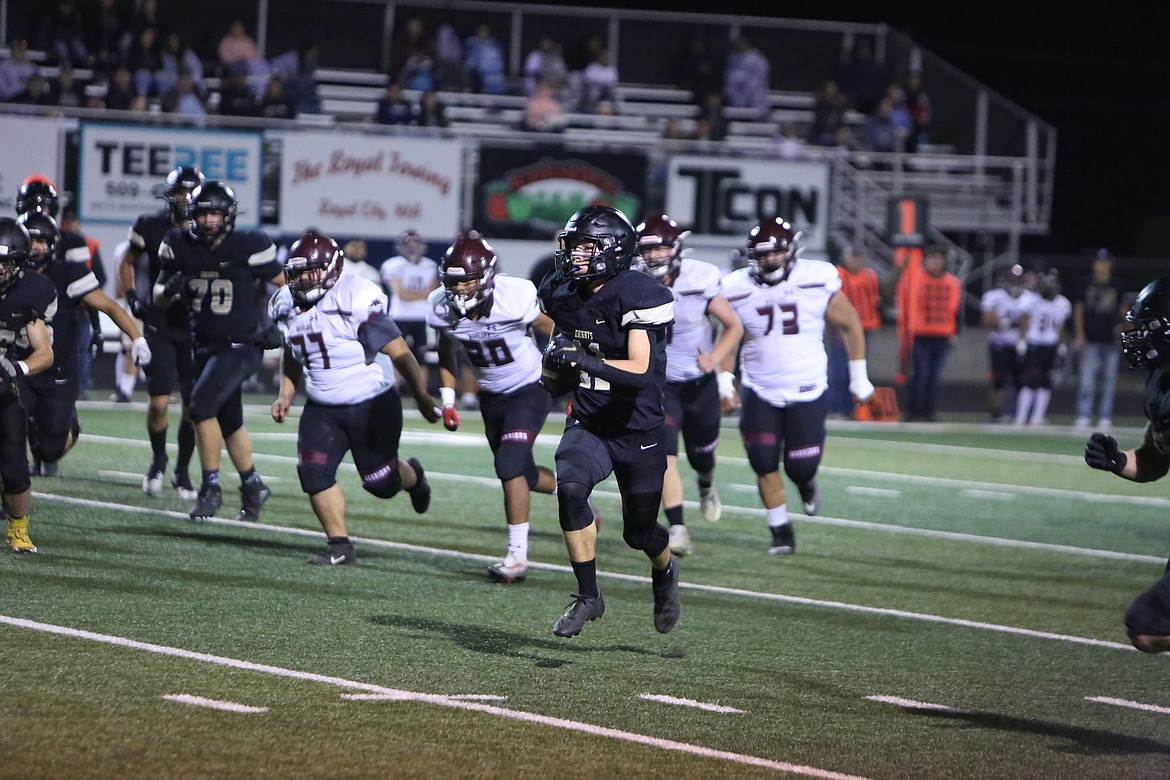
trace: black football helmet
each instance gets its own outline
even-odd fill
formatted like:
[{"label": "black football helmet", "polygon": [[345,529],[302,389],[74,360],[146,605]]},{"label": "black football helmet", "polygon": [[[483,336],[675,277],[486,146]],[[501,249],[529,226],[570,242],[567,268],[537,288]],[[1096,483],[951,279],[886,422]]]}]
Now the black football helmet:
[{"label": "black football helmet", "polygon": [[[630,267],[637,253],[636,231],[628,219],[619,211],[611,207],[602,205],[591,205],[580,210],[571,217],[558,237],[559,248],[555,255],[555,266],[559,276],[572,280],[602,280],[610,278]],[[582,244],[592,244],[589,255],[579,254],[580,259],[588,259],[588,266],[580,267],[574,261],[574,256]]]},{"label": "black football helmet", "polygon": [[[467,316],[484,306],[491,298],[494,288],[494,278],[498,261],[495,251],[475,229],[463,232],[447,250],[439,268],[439,278],[444,287],[447,300],[462,316]],[[459,289],[469,281],[477,282],[472,289]]]},{"label": "black football helmet", "polygon": [[16,211],[18,215],[34,211],[46,212],[52,217],[56,218],[60,208],[58,193],[49,178],[35,174],[25,179],[19,188],[16,203]]},{"label": "black football helmet", "polygon": [[205,181],[204,176],[195,166],[178,166],[169,173],[166,179],[162,195],[163,200],[169,205],[174,221],[179,222],[186,217],[186,209],[191,193]]},{"label": "black football helmet", "polygon": [[1121,335],[1122,350],[1130,368],[1158,368],[1170,363],[1170,276],[1165,276],[1148,284],[1141,290],[1126,316]]},{"label": "black football helmet", "polygon": [[1018,297],[1025,290],[1025,280],[1024,271],[1021,265],[1017,263],[1008,268],[1004,269],[999,273],[998,284],[1014,298]]},{"label": "black football helmet", "polygon": [[[30,248],[27,261],[29,266],[39,270],[45,267],[55,255],[56,246],[61,234],[59,226],[55,219],[47,213],[36,211],[31,211],[21,215],[17,220],[20,224],[24,226],[30,238]],[[44,242],[47,246],[42,250],[38,250],[31,244],[38,241]]]},{"label": "black football helmet", "polygon": [[[210,246],[219,236],[233,231],[238,209],[238,201],[232,188],[222,181],[209,181],[198,186],[192,191],[187,204],[186,214],[190,224],[189,229],[192,237]],[[215,229],[202,228],[198,222],[198,215],[217,211],[223,218],[221,225]]]},{"label": "black football helmet", "polygon": [[313,306],[337,283],[344,266],[344,253],[334,239],[314,231],[308,231],[291,246],[285,265],[285,272],[293,299],[303,310]]},{"label": "black football helmet", "polygon": [[[771,219],[761,220],[749,233],[745,252],[749,265],[749,272],[758,284],[774,285],[787,279],[801,251],[799,241],[801,233],[795,230],[790,223],[779,216]],[[780,254],[779,259],[774,259],[769,256]]]},{"label": "black football helmet", "polygon": [[[638,269],[661,281],[677,276],[681,263],[684,240],[691,232],[683,230],[668,216],[663,214],[650,217],[637,227],[639,256],[637,263]],[[665,257],[652,260],[647,258],[647,252],[665,246],[669,251]]]},{"label": "black football helmet", "polygon": [[15,219],[8,217],[0,217],[0,295],[6,294],[22,276],[27,263],[31,247],[31,240],[27,229]]}]

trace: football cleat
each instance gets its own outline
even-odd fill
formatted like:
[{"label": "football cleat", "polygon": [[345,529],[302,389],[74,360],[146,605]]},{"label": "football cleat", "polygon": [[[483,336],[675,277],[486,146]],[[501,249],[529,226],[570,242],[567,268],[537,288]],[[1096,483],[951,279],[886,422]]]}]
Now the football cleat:
[{"label": "football cleat", "polygon": [[40,463],[40,470],[39,472],[41,476],[50,477],[56,477],[58,472],[58,462],[49,462],[45,461]]},{"label": "football cleat", "polygon": [[669,526],[669,546],[671,551],[677,555],[681,556],[690,555],[693,551],[693,545],[689,536],[689,531],[685,525],[679,524]]},{"label": "football cleat", "polygon": [[719,521],[721,517],[722,507],[719,495],[716,488],[712,487],[700,496],[700,511],[705,520],[712,523]]},{"label": "football cleat", "polygon": [[772,544],[768,551],[769,555],[781,555],[785,556],[794,554],[795,550],[795,540],[793,527],[790,522],[779,526],[771,528],[772,538]]},{"label": "football cleat", "polygon": [[357,562],[357,557],[352,542],[336,543],[331,542],[324,551],[319,552],[308,559],[308,563],[312,565],[342,565],[353,564]]},{"label": "football cleat", "polygon": [[171,486],[175,488],[178,492],[179,497],[185,500],[196,500],[198,492],[191,483],[189,476],[185,473],[176,472],[171,475]]},{"label": "football cleat", "polygon": [[241,485],[240,489],[241,495],[241,508],[234,519],[238,521],[259,522],[261,508],[271,495],[271,490],[258,478],[254,483]]},{"label": "football cleat", "polygon": [[29,519],[25,518],[8,520],[6,539],[13,553],[20,554],[36,554],[38,550],[29,537],[28,528]]},{"label": "football cleat", "polygon": [[528,566],[527,560],[510,551],[503,560],[489,567],[488,572],[491,579],[497,582],[505,583],[522,582],[526,577]]},{"label": "football cleat", "polygon": [[809,516],[816,516],[819,511],[819,493],[816,482],[817,481],[813,480],[803,486],[798,486],[805,514]]},{"label": "football cleat", "polygon": [[167,463],[165,458],[161,461],[153,461],[147,473],[143,479],[142,488],[144,493],[149,496],[156,496],[161,494],[163,485],[163,477]]},{"label": "football cleat", "polygon": [[579,594],[573,594],[573,601],[565,612],[555,623],[553,629],[554,635],[562,637],[570,637],[578,635],[586,622],[595,620],[603,616],[605,610],[604,601],[601,595],[590,597]]},{"label": "football cleat", "polygon": [[660,582],[652,575],[654,603],[654,623],[656,631],[663,634],[668,633],[673,629],[679,620],[681,609],[678,584],[679,580],[678,564],[676,556],[672,555],[665,571],[664,581]]},{"label": "football cleat", "polygon": [[203,484],[199,490],[195,504],[188,514],[192,520],[212,518],[222,505],[222,489],[219,484]]},{"label": "football cleat", "polygon": [[428,510],[431,499],[431,488],[425,476],[425,471],[418,459],[413,457],[407,460],[416,473],[417,481],[413,487],[407,490],[415,513],[423,514]]}]

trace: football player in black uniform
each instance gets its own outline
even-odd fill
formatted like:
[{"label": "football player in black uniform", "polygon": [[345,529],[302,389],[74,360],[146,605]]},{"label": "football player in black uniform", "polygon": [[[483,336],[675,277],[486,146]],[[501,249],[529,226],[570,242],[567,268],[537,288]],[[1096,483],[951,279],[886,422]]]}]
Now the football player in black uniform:
[{"label": "football player in black uniform", "polygon": [[[178,306],[161,308],[154,305],[150,289],[151,282],[158,277],[161,266],[159,248],[169,229],[187,226],[186,208],[191,192],[205,180],[194,166],[179,166],[168,174],[162,196],[168,205],[158,212],[140,215],[128,232],[129,248],[121,260],[118,271],[130,312],[142,322],[146,338],[152,352],[152,362],[146,369],[149,399],[146,423],[152,451],[152,462],[143,480],[143,492],[152,496],[161,493],[167,462],[166,445],[170,397],[175,388],[179,390],[182,406],[182,418],[179,425],[177,461],[170,482],[184,500],[195,500],[197,494],[189,478],[188,467],[195,448],[195,431],[186,411],[194,378],[191,346],[191,334],[185,309]],[[138,272],[143,256],[147,259],[146,267]]]},{"label": "football player in black uniform", "polygon": [[27,230],[11,218],[0,218],[0,485],[7,522],[6,540],[13,552],[30,554],[38,552],[28,533],[31,486],[27,453],[27,416],[21,403],[18,378],[43,372],[53,364],[51,337],[45,320],[56,315],[56,294],[53,284],[43,275],[24,272],[32,242]]},{"label": "football player in black uniform", "polygon": [[[555,386],[558,372],[573,392],[571,410],[555,457],[560,523],[579,590],[565,613],[553,624],[554,635],[568,637],[578,634],[586,622],[602,617],[605,607],[597,583],[595,557],[597,526],[587,500],[594,486],[615,472],[623,506],[623,538],[631,548],[642,550],[651,561],[655,628],[661,633],[669,632],[679,619],[678,564],[670,552],[668,530],[657,522],[665,469],[663,390],[665,381],[667,328],[673,323],[673,296],[669,290],[651,277],[630,268],[637,251],[637,233],[624,215],[609,206],[588,206],[572,216],[559,236],[554,271],[543,279],[538,290],[541,307],[558,329],[545,351],[546,383]],[[565,387],[549,387],[554,396],[566,391]]]},{"label": "football player in black uniform", "polygon": [[282,287],[286,281],[272,241],[262,230],[234,231],[238,202],[232,189],[222,181],[206,181],[190,194],[187,210],[189,226],[169,229],[159,249],[161,268],[152,292],[155,304],[165,308],[181,298],[187,310],[193,339],[195,379],[188,402],[188,415],[195,427],[197,445],[203,474],[200,489],[190,515],[195,520],[213,516],[223,503],[219,476],[221,450],[224,444],[240,476],[242,501],[236,520],[258,521],[261,507],[271,493],[254,469],[252,441],[243,424],[242,384],[259,369],[264,349],[279,347],[279,335],[257,301],[257,283],[269,282]]},{"label": "football player in black uniform", "polygon": [[[29,265],[50,279],[57,289],[58,313],[50,319],[54,351],[53,365],[49,370],[24,380],[23,402],[29,417],[29,443],[33,458],[33,473],[43,476],[55,476],[59,460],[75,444],[80,431],[76,409],[80,376],[79,314],[83,304],[93,310],[104,312],[132,341],[132,355],[137,365],[147,365],[151,358],[150,349],[132,319],[116,302],[103,292],[90,264],[88,247],[82,252],[66,246],[56,222],[47,212],[33,210],[21,215],[18,220],[29,232],[31,243]],[[84,239],[77,234],[65,234],[76,237],[85,246]]]},{"label": "football player in black uniform", "polygon": [[[1139,294],[1127,315],[1121,336],[1122,351],[1131,369],[1146,368],[1149,372],[1145,385],[1144,410],[1147,421],[1143,442],[1134,449],[1121,452],[1114,437],[1101,432],[1093,433],[1085,447],[1085,460],[1090,467],[1111,472],[1122,478],[1136,482],[1148,482],[1163,478],[1170,470],[1170,331],[1170,275],[1149,283]],[[1170,561],[1159,581],[1132,602],[1125,615],[1125,625],[1132,644],[1144,653],[1170,652]]]}]

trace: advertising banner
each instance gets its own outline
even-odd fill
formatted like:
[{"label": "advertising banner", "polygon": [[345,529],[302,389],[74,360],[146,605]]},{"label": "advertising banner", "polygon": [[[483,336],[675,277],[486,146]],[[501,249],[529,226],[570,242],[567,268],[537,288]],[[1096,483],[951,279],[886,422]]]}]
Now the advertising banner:
[{"label": "advertising banner", "polygon": [[57,178],[58,167],[59,136],[57,120],[41,117],[26,117],[3,114],[0,118],[0,137],[4,138],[0,146],[0,213],[6,216],[14,216],[15,204],[18,189],[25,178],[31,174],[42,174],[53,180],[60,191],[62,184]]},{"label": "advertising banner", "polygon": [[712,244],[722,240],[730,244],[743,242],[751,228],[762,217],[782,216],[803,232],[802,243],[807,249],[821,251],[826,249],[828,231],[830,170],[828,163],[765,159],[694,156],[674,156],[669,163],[665,212],[681,225],[691,227],[695,240]]},{"label": "advertising banner", "polygon": [[274,135],[281,143],[279,222],[281,231],[295,235],[313,226],[331,235],[371,239],[395,238],[405,229],[416,229],[423,237],[450,240],[461,227],[463,145],[461,141],[369,136],[350,134],[310,132]]},{"label": "advertising banner", "polygon": [[480,151],[480,175],[475,194],[475,226],[490,238],[503,238],[548,240],[579,209],[592,204],[610,205],[623,212],[636,224],[640,219],[645,196],[647,162],[645,154],[574,153],[556,148],[529,150],[484,147]]},{"label": "advertising banner", "polygon": [[162,205],[159,198],[166,175],[177,165],[197,166],[207,179],[224,181],[233,189],[240,204],[236,225],[241,228],[256,228],[260,220],[261,134],[253,131],[208,130],[83,122],[81,126],[78,195],[79,216],[83,222],[112,222],[130,224],[139,214],[158,210]]}]

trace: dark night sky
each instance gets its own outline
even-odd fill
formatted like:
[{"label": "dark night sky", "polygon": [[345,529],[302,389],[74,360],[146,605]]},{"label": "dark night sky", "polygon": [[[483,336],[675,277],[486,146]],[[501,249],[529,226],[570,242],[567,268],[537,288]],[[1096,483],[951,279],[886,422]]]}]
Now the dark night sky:
[{"label": "dark night sky", "polygon": [[[1146,254],[1170,257],[1170,77],[1170,3],[1160,0],[1075,6],[1021,2],[953,4],[919,0],[852,2],[841,0],[785,0],[769,3],[728,0],[718,3],[676,2],[670,6],[677,11],[758,15],[888,24],[910,36],[926,48],[1057,128],[1057,164],[1052,232],[1048,237],[1025,239],[1024,252],[1079,253],[1107,245],[1120,255]],[[1144,226],[1159,218],[1162,223],[1156,240],[1141,237]],[[622,7],[661,8],[663,4],[642,0],[628,0]]]}]

